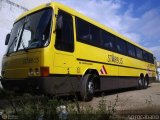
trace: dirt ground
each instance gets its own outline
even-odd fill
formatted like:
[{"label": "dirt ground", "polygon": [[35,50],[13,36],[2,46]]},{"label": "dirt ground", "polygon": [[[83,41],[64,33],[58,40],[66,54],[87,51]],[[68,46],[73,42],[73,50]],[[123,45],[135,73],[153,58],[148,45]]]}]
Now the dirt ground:
[{"label": "dirt ground", "polygon": [[[93,107],[97,107],[98,104],[101,99],[102,101],[102,99],[106,101],[106,107],[115,105],[116,106],[116,110],[131,110],[144,108],[151,107],[155,108],[160,106],[160,83],[151,83],[147,89],[140,90],[134,89],[136,88],[132,89],[119,90],[113,91],[109,91],[103,95],[103,97],[100,96],[102,95],[95,96],[93,100],[89,102],[86,103],[82,102],[82,104],[87,105],[91,105]],[[159,112],[160,114],[160,111]]]},{"label": "dirt ground", "polygon": [[[150,111],[154,111],[156,108],[156,111],[159,115],[160,111],[160,83],[151,83],[147,89],[139,90],[135,89],[137,88],[128,89],[116,90],[112,91],[108,91],[104,93],[98,93],[94,96],[93,100],[89,102],[85,102],[79,101],[79,103],[86,106],[87,105],[89,105],[96,109],[99,103],[102,99],[105,101],[106,105],[107,108],[115,106],[115,109],[118,111],[124,111],[133,110],[133,111],[142,109],[146,109],[146,108],[150,110]],[[0,99],[0,109],[5,108],[9,104],[7,100],[6,102],[6,99]]]}]

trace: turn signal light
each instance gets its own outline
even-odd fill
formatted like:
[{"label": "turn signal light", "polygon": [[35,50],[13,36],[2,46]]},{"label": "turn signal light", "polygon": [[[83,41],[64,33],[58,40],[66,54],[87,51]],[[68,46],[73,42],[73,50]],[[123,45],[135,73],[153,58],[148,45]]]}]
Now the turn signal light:
[{"label": "turn signal light", "polygon": [[39,73],[40,73],[38,68],[35,68],[35,75],[39,75]]},{"label": "turn signal light", "polygon": [[41,76],[45,77],[48,76],[49,76],[49,67],[40,67],[40,72]]},{"label": "turn signal light", "polygon": [[30,68],[28,72],[29,77],[30,76],[33,76],[34,74],[34,72],[32,68]]}]

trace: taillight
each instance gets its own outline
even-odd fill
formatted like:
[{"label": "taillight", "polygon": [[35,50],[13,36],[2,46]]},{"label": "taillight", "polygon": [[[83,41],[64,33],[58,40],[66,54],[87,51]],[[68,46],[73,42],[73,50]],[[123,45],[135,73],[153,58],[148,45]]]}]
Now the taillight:
[{"label": "taillight", "polygon": [[40,75],[44,77],[47,76],[49,76],[49,67],[40,67]]}]

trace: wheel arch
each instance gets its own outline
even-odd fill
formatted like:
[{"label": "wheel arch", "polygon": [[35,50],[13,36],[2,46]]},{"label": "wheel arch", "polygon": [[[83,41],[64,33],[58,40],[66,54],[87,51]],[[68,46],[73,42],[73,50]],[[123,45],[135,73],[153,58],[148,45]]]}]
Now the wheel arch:
[{"label": "wheel arch", "polygon": [[97,75],[98,78],[94,81],[95,85],[95,89],[100,89],[100,76],[97,70],[98,69],[91,68],[90,68],[86,69],[87,70],[83,73],[82,78],[83,81],[83,77],[87,74],[93,74]]},{"label": "wheel arch", "polygon": [[143,79],[145,77],[143,73],[140,73],[140,79]]},{"label": "wheel arch", "polygon": [[147,73],[146,72],[145,77],[148,77],[149,79],[149,74]]}]

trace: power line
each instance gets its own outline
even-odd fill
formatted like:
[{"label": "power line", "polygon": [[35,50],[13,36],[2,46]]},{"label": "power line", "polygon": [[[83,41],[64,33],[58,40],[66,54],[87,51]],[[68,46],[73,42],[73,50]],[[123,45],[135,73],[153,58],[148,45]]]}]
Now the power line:
[{"label": "power line", "polygon": [[5,2],[11,5],[19,8],[25,11],[28,11],[28,9],[20,5],[9,0],[0,0],[1,1]]}]

